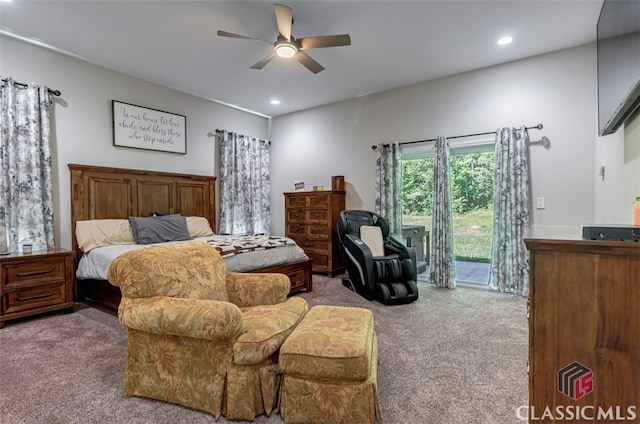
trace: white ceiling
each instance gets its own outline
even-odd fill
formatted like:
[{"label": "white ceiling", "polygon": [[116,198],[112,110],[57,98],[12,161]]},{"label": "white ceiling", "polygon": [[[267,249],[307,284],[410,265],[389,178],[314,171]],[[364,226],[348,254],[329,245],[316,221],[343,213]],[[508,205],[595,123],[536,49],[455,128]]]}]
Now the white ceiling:
[{"label": "white ceiling", "polygon": [[[327,69],[315,75],[295,61],[277,58],[260,70],[248,68],[270,52],[270,46],[257,42],[216,36],[218,29],[272,42],[278,36],[272,1],[225,1],[149,0],[143,1],[91,0],[14,0],[8,3],[0,2],[0,33],[43,44],[102,66],[188,93],[229,104],[267,116],[275,116],[364,95],[592,42],[596,40],[596,25],[603,0],[519,0],[497,1],[478,0],[420,1],[278,1],[293,8],[293,36],[302,37],[348,33],[353,41],[351,46],[306,50]],[[505,35],[513,36],[514,42],[500,47],[495,41]],[[282,100],[279,106],[269,104],[272,97]]]}]

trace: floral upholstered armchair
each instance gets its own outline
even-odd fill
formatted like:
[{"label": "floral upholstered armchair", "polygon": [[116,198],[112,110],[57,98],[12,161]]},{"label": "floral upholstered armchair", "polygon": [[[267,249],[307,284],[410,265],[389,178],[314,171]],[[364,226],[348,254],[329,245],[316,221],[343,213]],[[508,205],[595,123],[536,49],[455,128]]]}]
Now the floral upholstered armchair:
[{"label": "floral upholstered armchair", "polygon": [[237,273],[227,272],[225,264],[217,251],[205,242],[189,242],[162,246],[154,246],[124,253],[113,261],[108,272],[109,282],[120,287],[122,298],[118,312],[119,321],[129,330],[123,391],[125,395],[157,399],[209,412],[217,418],[222,415],[229,419],[250,420],[264,413],[269,415],[275,407],[280,376],[277,361],[278,349],[308,311],[307,301],[298,297],[287,298],[290,286],[289,278],[281,274]]}]

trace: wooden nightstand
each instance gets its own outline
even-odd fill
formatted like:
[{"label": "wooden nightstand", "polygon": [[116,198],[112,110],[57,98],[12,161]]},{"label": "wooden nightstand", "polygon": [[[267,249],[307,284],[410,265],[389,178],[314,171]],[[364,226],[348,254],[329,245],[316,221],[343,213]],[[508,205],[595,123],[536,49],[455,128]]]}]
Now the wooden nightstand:
[{"label": "wooden nightstand", "polygon": [[17,253],[6,256],[0,256],[0,286],[2,294],[2,301],[0,307],[0,328],[4,327],[5,321],[51,311],[65,309],[70,313],[73,307],[73,252],[65,249],[53,249],[49,250],[35,251],[30,254]]}]

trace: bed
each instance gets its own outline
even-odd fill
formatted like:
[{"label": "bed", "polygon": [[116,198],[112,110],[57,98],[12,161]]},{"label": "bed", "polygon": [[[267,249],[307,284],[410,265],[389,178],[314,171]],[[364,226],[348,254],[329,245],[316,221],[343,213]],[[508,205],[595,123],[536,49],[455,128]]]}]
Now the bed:
[{"label": "bed", "polygon": [[[206,218],[212,228],[216,229],[215,210],[215,183],[216,177],[87,165],[69,164],[71,176],[72,247],[74,252],[74,282],[77,300],[90,300],[96,303],[116,310],[120,301],[120,290],[98,275],[77,278],[78,265],[83,257],[83,252],[79,247],[76,235],[76,225],[78,221],[127,219],[131,217],[149,217],[155,213],[172,214]],[[242,269],[234,268],[233,262],[246,253],[235,255],[230,270],[241,272],[274,272],[286,274],[291,279],[291,292],[312,291],[311,259],[305,257],[269,266],[259,263],[258,268],[246,267],[246,261]]]}]

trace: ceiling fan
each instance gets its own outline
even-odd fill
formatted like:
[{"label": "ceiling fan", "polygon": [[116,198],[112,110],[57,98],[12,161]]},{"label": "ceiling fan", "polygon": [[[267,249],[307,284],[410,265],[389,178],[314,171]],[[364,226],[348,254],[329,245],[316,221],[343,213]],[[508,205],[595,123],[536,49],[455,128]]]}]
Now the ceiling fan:
[{"label": "ceiling fan", "polygon": [[291,33],[293,21],[292,13],[292,9],[286,5],[278,4],[274,4],[276,21],[279,33],[276,42],[270,42],[220,30],[216,31],[218,36],[257,41],[263,43],[273,46],[273,51],[268,55],[250,67],[253,69],[261,69],[273,59],[277,56],[285,58],[294,58],[312,72],[316,74],[326,69],[307,54],[305,51],[310,49],[340,46],[347,46],[351,44],[350,36],[346,34],[308,37],[296,39]]}]

